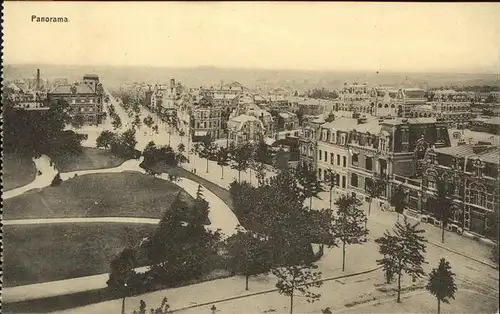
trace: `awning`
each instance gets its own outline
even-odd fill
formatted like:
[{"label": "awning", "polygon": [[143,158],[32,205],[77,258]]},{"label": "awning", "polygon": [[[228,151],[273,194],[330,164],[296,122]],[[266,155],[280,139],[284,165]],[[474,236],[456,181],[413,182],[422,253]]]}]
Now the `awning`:
[{"label": "awning", "polygon": [[207,135],[207,131],[195,131],[195,134],[193,135],[198,136],[205,136]]}]

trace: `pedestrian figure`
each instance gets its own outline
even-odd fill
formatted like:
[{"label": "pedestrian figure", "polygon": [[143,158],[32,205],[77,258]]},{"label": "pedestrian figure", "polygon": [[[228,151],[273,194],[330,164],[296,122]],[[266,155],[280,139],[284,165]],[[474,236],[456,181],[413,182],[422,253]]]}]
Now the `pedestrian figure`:
[{"label": "pedestrian figure", "polygon": [[196,174],[196,168],[194,168],[194,174]]}]

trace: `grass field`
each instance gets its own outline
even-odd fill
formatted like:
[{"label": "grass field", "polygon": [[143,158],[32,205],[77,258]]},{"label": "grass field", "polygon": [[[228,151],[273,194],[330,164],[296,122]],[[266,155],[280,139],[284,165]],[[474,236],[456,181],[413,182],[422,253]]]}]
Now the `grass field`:
[{"label": "grass field", "polygon": [[16,154],[10,153],[4,153],[3,160],[3,173],[2,177],[4,189],[5,191],[9,190],[28,184],[34,180],[36,176],[36,170],[35,165],[30,157],[24,157]]},{"label": "grass field", "polygon": [[4,201],[3,214],[3,219],[42,218],[96,217],[128,217],[161,218],[164,211],[168,209],[171,203],[181,190],[181,197],[189,203],[193,201],[192,197],[173,183],[146,175],[130,172],[118,173],[82,175],[65,181],[58,187],[48,187],[38,190],[29,191],[21,195]]},{"label": "grass field", "polygon": [[156,225],[145,225],[112,223],[104,224],[85,223],[81,224],[22,225],[18,226],[4,226],[4,253],[3,268],[4,272],[3,283],[7,287],[37,283],[105,273],[109,271],[109,263],[116,253],[146,236],[153,231]]},{"label": "grass field", "polygon": [[83,148],[82,154],[75,156],[61,156],[53,157],[51,156],[57,167],[60,172],[69,172],[73,171],[84,170],[108,168],[116,167],[122,164],[126,159],[112,155],[109,150],[105,150],[94,148]]}]

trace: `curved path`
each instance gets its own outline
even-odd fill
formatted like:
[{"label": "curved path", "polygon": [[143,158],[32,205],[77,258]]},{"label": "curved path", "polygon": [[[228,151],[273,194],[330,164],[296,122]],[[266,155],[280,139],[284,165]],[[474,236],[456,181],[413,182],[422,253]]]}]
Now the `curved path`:
[{"label": "curved path", "polygon": [[[69,279],[7,288],[3,288],[3,301],[12,302],[41,298],[104,288],[109,275],[109,273]],[[203,189],[203,196],[209,204],[209,218],[211,223],[207,228],[214,231],[219,229],[224,237],[234,234],[236,227],[239,223],[236,217],[226,203],[208,189]],[[61,218],[39,219],[26,219],[4,220],[3,225],[51,224],[58,223],[83,223],[92,222],[157,224],[159,219],[128,217],[88,217],[86,218]],[[10,191],[9,195],[4,195],[5,199],[14,197],[32,189],[50,186],[53,178],[57,173],[56,167],[50,166],[50,158],[44,155],[36,160],[35,164],[42,173],[35,181],[27,185]],[[145,170],[138,165],[142,162],[142,157],[138,160],[129,160],[117,167],[105,169],[85,170],[66,173],[60,173],[61,179],[65,181],[76,176],[99,173],[117,173],[125,171],[139,172],[145,174]],[[180,178],[174,181],[169,180],[167,173],[155,176],[161,179],[171,181],[195,198],[200,184],[187,178]],[[135,270],[140,271],[147,270],[147,266]]]}]

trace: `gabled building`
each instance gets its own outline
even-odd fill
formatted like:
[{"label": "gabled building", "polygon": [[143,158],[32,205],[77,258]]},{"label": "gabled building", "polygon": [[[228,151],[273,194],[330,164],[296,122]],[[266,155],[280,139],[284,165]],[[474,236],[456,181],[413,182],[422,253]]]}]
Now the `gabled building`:
[{"label": "gabled building", "polygon": [[85,124],[98,124],[102,122],[103,114],[103,89],[98,76],[93,74],[84,75],[83,81],[70,85],[59,85],[47,94],[48,100],[51,102],[55,102],[60,99],[65,100],[69,105],[71,114],[76,115],[82,115]]},{"label": "gabled building", "polygon": [[232,140],[236,145],[238,145],[249,142],[258,142],[264,138],[265,130],[264,126],[261,120],[253,116],[244,114],[234,117],[230,118],[227,124],[228,139]]},{"label": "gabled building", "polygon": [[490,145],[467,144],[461,146],[442,148],[431,148],[426,151],[426,162],[423,174],[423,202],[422,211],[428,215],[434,220],[439,220],[432,206],[432,198],[435,194],[438,181],[445,182],[446,186],[453,191],[453,213],[452,222],[447,228],[451,230],[466,231],[498,240],[498,225],[500,201],[499,184],[499,163],[500,150],[498,146]]}]

